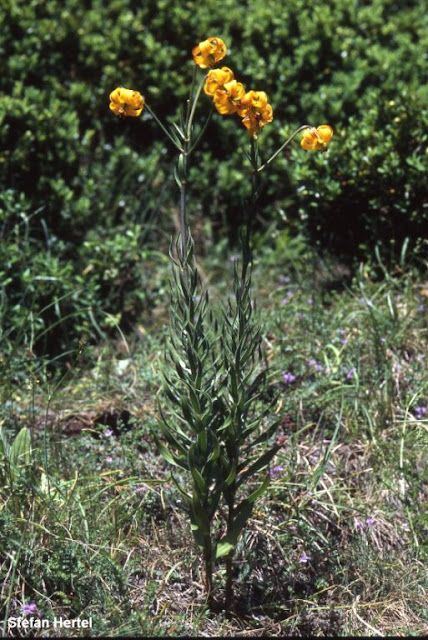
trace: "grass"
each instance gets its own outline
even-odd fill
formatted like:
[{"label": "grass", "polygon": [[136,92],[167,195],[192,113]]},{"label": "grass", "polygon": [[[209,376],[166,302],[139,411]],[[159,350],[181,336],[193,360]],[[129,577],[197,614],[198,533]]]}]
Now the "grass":
[{"label": "grass", "polygon": [[[57,381],[46,366],[26,357],[15,344],[13,363],[4,349],[2,427],[10,443],[24,425],[31,430],[32,460],[13,475],[5,464],[0,473],[0,546],[1,604],[8,617],[19,615],[23,605],[34,601],[44,617],[93,618],[93,635],[205,636],[316,635],[421,635],[428,632],[426,604],[427,514],[426,464],[428,413],[427,333],[428,301],[419,271],[403,263],[389,272],[379,258],[362,266],[354,276],[338,265],[309,253],[302,244],[291,244],[286,252],[280,242],[270,249],[266,238],[257,238],[254,291],[263,325],[264,352],[278,400],[275,411],[281,419],[278,436],[285,443],[271,466],[271,488],[257,505],[238,547],[235,564],[236,602],[231,617],[215,605],[210,612],[205,604],[200,565],[179,493],[170,479],[169,469],[155,450],[149,431],[157,426],[156,400],[168,309],[164,298],[152,312],[150,323],[141,322],[135,334],[84,349],[78,358],[69,355],[69,372]],[[213,256],[200,264],[214,299],[225,300],[233,264]],[[225,582],[221,563],[215,575],[219,604]],[[85,631],[49,631],[49,635],[85,635]]]}]

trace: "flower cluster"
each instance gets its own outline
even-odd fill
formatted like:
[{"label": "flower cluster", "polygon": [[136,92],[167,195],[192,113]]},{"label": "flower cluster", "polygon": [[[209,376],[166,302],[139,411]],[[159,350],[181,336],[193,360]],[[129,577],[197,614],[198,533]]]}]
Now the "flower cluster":
[{"label": "flower cluster", "polygon": [[[265,92],[253,90],[246,92],[243,84],[235,79],[233,71],[228,66],[216,69],[211,69],[208,73],[205,81],[204,90],[207,95],[211,97],[218,112],[223,115],[236,114],[242,118],[242,122],[252,137],[256,138],[261,129],[273,120],[273,111]],[[193,48],[193,61],[202,68],[212,67],[226,55],[226,48],[222,40],[212,37]]]},{"label": "flower cluster", "polygon": [[[219,37],[211,36],[192,49],[193,62],[201,68],[209,70],[205,79],[204,90],[207,95],[212,97],[214,105],[219,113],[223,115],[229,115],[236,114],[242,118],[242,123],[252,138],[256,139],[262,128],[273,120],[273,110],[264,91],[251,90],[246,92],[243,84],[235,79],[233,71],[227,67],[215,68],[218,63],[226,56],[227,48],[223,40]],[[114,114],[122,118],[139,116],[145,107],[144,97],[137,91],[118,86],[110,95],[110,108]],[[328,125],[321,125],[316,128],[312,127],[303,127],[301,144],[302,148],[308,151],[326,151],[333,134],[333,129]],[[284,144],[284,147],[293,138],[295,134]],[[272,159],[281,151],[282,147],[272,158]]]},{"label": "flower cluster", "polygon": [[144,108],[145,104],[144,97],[137,91],[120,87],[114,90],[110,95],[110,104],[109,106],[115,115],[123,118],[129,116],[134,117],[138,117]]}]

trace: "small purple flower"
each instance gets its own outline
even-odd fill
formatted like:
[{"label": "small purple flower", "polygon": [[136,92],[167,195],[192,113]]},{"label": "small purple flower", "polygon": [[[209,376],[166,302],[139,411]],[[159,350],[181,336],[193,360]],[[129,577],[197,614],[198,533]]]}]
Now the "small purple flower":
[{"label": "small purple flower", "polygon": [[315,368],[316,371],[322,371],[323,369],[322,365],[318,363],[315,359],[312,359],[307,362],[308,367],[309,366]]},{"label": "small purple flower", "polygon": [[285,275],[280,275],[279,278],[280,282],[286,283],[290,283],[291,279],[289,276]]},{"label": "small purple flower", "polygon": [[351,367],[346,374],[346,379],[349,380],[353,377],[356,372],[356,368],[355,367]]},{"label": "small purple flower", "polygon": [[107,456],[106,456],[105,460],[108,464],[109,463],[113,462],[113,457],[109,455]]},{"label": "small purple flower", "polygon": [[22,615],[39,615],[39,611],[37,605],[34,603],[31,603],[23,605],[22,610]]},{"label": "small purple flower", "polygon": [[369,529],[373,526],[374,522],[374,519],[370,517],[366,519],[366,524],[368,529]]},{"label": "small purple flower", "polygon": [[414,409],[416,416],[417,419],[420,420],[424,417],[427,412],[427,407],[425,406],[419,406]]},{"label": "small purple flower", "polygon": [[142,491],[147,491],[147,487],[143,485],[137,485],[139,486],[135,487],[135,493],[144,492]]},{"label": "small purple flower", "polygon": [[[312,498],[311,500],[311,504],[314,505],[316,505],[318,502],[316,498]],[[312,495],[312,493],[311,491],[307,491],[307,496],[309,499]]]},{"label": "small purple flower", "polygon": [[289,291],[288,291],[286,295],[281,301],[281,305],[284,305],[288,303],[293,296],[294,295],[293,292]]},{"label": "small purple flower", "polygon": [[340,340],[341,344],[345,344],[343,345],[347,344],[348,341],[346,337],[344,337]]},{"label": "small purple flower", "polygon": [[340,327],[337,331],[337,332],[339,335],[343,335],[345,334],[345,330],[341,328]]},{"label": "small purple flower", "polygon": [[306,301],[308,305],[312,305],[313,303],[313,299],[310,297],[306,299],[308,300]]},{"label": "small purple flower", "polygon": [[304,553],[300,556],[299,561],[299,563],[304,564],[306,564],[311,558]]},{"label": "small purple flower", "polygon": [[112,429],[107,429],[102,432],[102,434],[103,436],[108,437],[112,436],[114,432]]},{"label": "small purple flower", "polygon": [[228,260],[231,264],[232,263],[236,262],[239,258],[240,257],[239,254],[233,254],[229,256]]},{"label": "small purple flower", "polygon": [[277,465],[272,469],[270,470],[269,475],[273,478],[277,478],[283,470],[283,466],[279,465]]},{"label": "small purple flower", "polygon": [[289,372],[284,372],[286,371],[282,372],[282,376],[283,380],[286,384],[294,382],[296,378],[296,376]]},{"label": "small purple flower", "polygon": [[422,304],[418,306],[417,309],[418,311],[423,312],[425,309],[424,304],[423,306]]},{"label": "small purple flower", "polygon": [[355,519],[355,527],[357,530],[362,531],[364,527],[363,523],[359,519]]}]

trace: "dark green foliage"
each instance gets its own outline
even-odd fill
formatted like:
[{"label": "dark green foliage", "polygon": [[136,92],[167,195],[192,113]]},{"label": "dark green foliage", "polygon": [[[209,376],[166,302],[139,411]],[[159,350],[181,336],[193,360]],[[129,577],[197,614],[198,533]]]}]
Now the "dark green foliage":
[{"label": "dark green foliage", "polygon": [[[349,256],[380,241],[392,256],[408,235],[414,252],[422,249],[420,240],[428,215],[423,205],[427,110],[425,69],[427,21],[423,2],[398,3],[393,0],[355,1],[342,0],[310,6],[305,0],[239,3],[229,0],[195,4],[161,0],[139,3],[129,0],[109,2],[14,0],[4,6],[0,41],[3,63],[0,81],[0,199],[2,294],[6,326],[19,327],[31,306],[41,330],[56,325],[49,346],[57,352],[70,346],[70,339],[99,328],[107,331],[115,318],[127,329],[140,312],[150,308],[152,297],[161,285],[151,265],[147,271],[135,258],[150,258],[146,250],[159,245],[162,230],[169,229],[170,221],[159,213],[171,210],[176,200],[170,168],[170,143],[161,141],[160,132],[146,110],[141,120],[117,121],[108,110],[108,95],[117,85],[139,88],[161,118],[174,118],[187,92],[192,72],[191,48],[210,33],[218,33],[231,50],[224,61],[249,88],[266,90],[274,109],[274,121],[260,136],[265,159],[297,125],[331,123],[335,132],[329,153],[322,156],[303,152],[296,141],[291,152],[273,163],[263,196],[263,218],[277,220],[283,210],[292,229],[306,229],[322,244]],[[202,208],[191,213],[191,225],[203,210],[204,220],[211,220],[217,237],[227,228],[229,238],[235,238],[246,190],[244,159],[237,162],[236,150],[246,144],[246,134],[237,117],[222,117],[215,112],[188,178]],[[203,96],[196,118],[209,112],[209,99]],[[47,344],[42,338],[36,348],[46,352]]]}]

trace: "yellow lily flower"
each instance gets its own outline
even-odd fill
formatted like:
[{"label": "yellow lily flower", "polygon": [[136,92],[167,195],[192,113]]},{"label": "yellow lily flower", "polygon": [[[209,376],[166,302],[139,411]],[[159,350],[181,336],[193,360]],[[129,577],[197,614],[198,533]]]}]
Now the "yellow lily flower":
[{"label": "yellow lily flower", "polygon": [[267,101],[267,94],[262,91],[255,91],[251,90],[243,97],[238,113],[243,119],[242,122],[252,137],[255,139],[262,128],[273,120],[273,110],[271,105]]},{"label": "yellow lily flower", "polygon": [[227,50],[225,43],[220,38],[214,37],[209,37],[208,39],[202,42],[192,50],[193,59],[196,65],[203,69],[214,67],[219,61],[225,57]]},{"label": "yellow lily flower", "polygon": [[256,91],[252,90],[246,93],[241,103],[241,107],[239,113],[240,117],[245,117],[251,109],[253,112],[264,109],[267,105],[267,94],[262,91]]},{"label": "yellow lily flower", "polygon": [[133,117],[139,116],[144,108],[145,104],[144,97],[137,91],[119,87],[114,90],[110,95],[110,103],[109,108],[118,116],[123,118],[128,116]]},{"label": "yellow lily flower", "polygon": [[316,128],[312,127],[308,128],[303,131],[303,136],[301,142],[302,148],[308,151],[319,151],[323,152],[327,151],[327,147],[333,135],[333,129],[328,125],[321,125]]},{"label": "yellow lily flower", "polygon": [[213,96],[218,89],[222,89],[226,83],[234,80],[234,74],[232,70],[227,67],[223,67],[220,69],[214,69],[210,71],[207,76],[205,81],[204,90],[207,95]]},{"label": "yellow lily flower", "polygon": [[223,88],[216,91],[214,95],[214,104],[220,114],[229,115],[237,112],[241,104],[241,100],[245,94],[245,90],[243,84],[232,79],[231,81],[224,84]]}]

